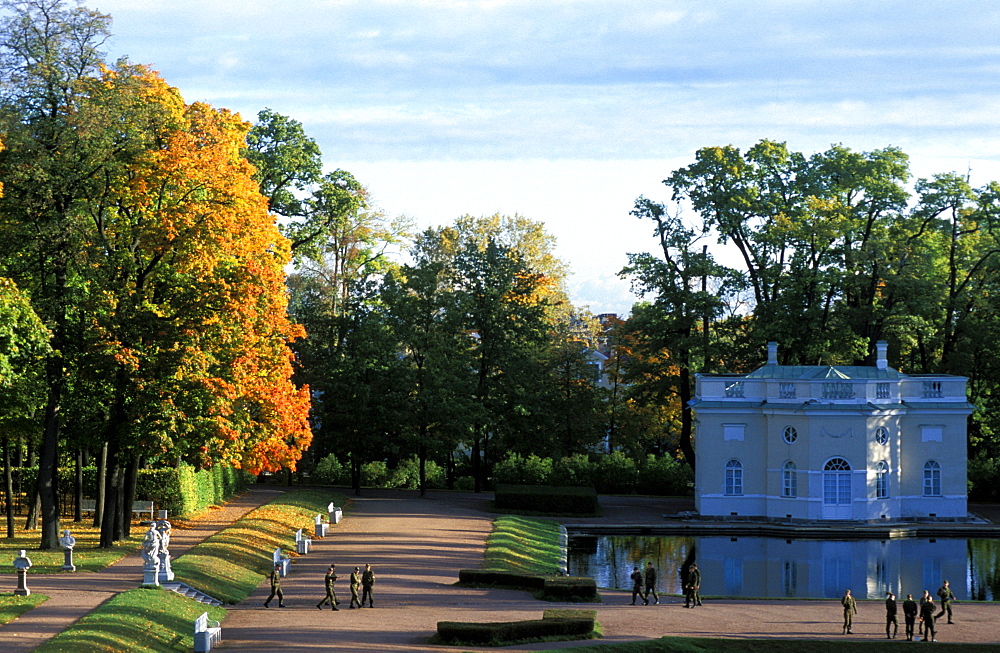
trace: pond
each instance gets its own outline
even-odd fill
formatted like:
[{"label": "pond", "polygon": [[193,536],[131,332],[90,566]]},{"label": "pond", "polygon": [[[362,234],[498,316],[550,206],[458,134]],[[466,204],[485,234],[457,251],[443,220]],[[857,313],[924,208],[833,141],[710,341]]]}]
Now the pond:
[{"label": "pond", "polygon": [[954,539],[820,540],[748,537],[627,535],[594,537],[570,535],[568,568],[570,574],[595,578],[599,587],[631,590],[629,576],[636,565],[643,570],[649,560],[659,569],[658,588],[661,592],[682,594],[679,570],[696,561],[702,573],[701,595],[783,598],[839,598],[849,587],[856,598],[883,598],[889,588],[902,600],[909,592],[918,598],[926,588],[934,595],[944,579],[948,579],[958,599],[1000,600],[1000,539]]}]

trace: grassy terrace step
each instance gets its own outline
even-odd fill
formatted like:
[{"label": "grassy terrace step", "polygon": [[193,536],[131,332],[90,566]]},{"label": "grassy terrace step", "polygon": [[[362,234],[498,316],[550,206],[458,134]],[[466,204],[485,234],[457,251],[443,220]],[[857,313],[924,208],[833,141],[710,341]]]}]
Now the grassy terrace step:
[{"label": "grassy terrace step", "polygon": [[207,606],[162,589],[133,589],[114,596],[97,609],[86,615],[70,628],[35,649],[39,653],[94,651],[117,651],[132,653],[159,651],[191,651],[194,645],[193,638],[194,620],[205,611],[212,620],[222,620],[226,613],[224,608]]},{"label": "grassy terrace step", "polygon": [[41,604],[49,598],[47,596],[35,593],[28,596],[19,596],[11,594],[6,594],[0,595],[0,625],[6,624]]},{"label": "grassy terrace step", "polygon": [[274,501],[252,511],[233,524],[194,547],[174,562],[172,567],[177,580],[227,604],[239,603],[251,594],[271,569],[272,553],[276,547],[282,547],[288,556],[295,557],[294,532],[301,527],[311,535],[316,514],[326,514],[327,505],[332,501],[342,506],[346,501],[346,497],[322,490],[298,489],[286,493]]}]

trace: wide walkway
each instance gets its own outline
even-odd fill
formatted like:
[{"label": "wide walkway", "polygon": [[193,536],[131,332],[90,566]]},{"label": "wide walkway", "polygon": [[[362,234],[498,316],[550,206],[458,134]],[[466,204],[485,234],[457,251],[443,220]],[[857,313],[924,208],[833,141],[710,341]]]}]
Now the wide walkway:
[{"label": "wide walkway", "polygon": [[[540,618],[543,609],[565,605],[536,601],[525,591],[454,588],[459,569],[480,567],[484,542],[495,515],[486,511],[488,495],[433,493],[422,499],[415,492],[365,490],[363,497],[354,499],[349,514],[324,540],[314,542],[313,553],[295,560],[291,573],[283,582],[287,608],[262,607],[268,588],[264,582],[252,597],[232,610],[223,625],[224,649],[244,651],[456,651],[451,647],[429,645],[438,621],[500,621]],[[603,591],[603,604],[570,607],[594,607],[605,632],[604,644],[673,635],[738,638],[827,638],[837,640],[884,639],[884,608],[879,601],[861,601],[853,636],[840,636],[842,609],[837,601],[706,601],[704,607],[687,611],[677,598],[667,598],[658,605],[632,607],[626,592]],[[957,625],[940,627],[939,642],[1000,642],[999,605],[956,604]],[[656,525],[664,511],[664,499],[636,497],[601,497],[603,523]],[[376,573],[375,609],[346,610],[350,597],[348,579],[352,567],[371,563]],[[315,606],[323,595],[323,574],[328,564],[337,564],[340,612],[318,611]],[[503,651],[530,651],[583,646],[584,641],[507,647]],[[499,649],[461,647],[465,650],[492,651]]]},{"label": "wide walkway", "polygon": [[[49,600],[17,619],[0,628],[0,649],[5,653],[17,651],[30,651],[69,626],[115,594],[139,587],[143,578],[141,553],[137,551],[99,572],[84,572],[29,575],[28,586],[32,592],[49,596]],[[187,522],[187,528],[172,530],[170,546],[171,557],[175,558],[258,506],[271,501],[281,494],[282,489],[254,485],[245,493],[219,508],[209,510],[197,519]],[[75,557],[86,554],[81,551],[77,551]]]}]

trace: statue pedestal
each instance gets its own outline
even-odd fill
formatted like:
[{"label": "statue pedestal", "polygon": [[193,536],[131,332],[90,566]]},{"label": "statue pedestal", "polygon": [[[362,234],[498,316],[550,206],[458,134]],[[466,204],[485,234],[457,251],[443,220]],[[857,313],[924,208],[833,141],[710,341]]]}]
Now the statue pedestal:
[{"label": "statue pedestal", "polygon": [[142,587],[159,587],[160,585],[158,575],[159,567],[158,563],[153,565],[145,565],[143,569],[144,573]]},{"label": "statue pedestal", "polygon": [[174,580],[174,574],[171,569],[169,553],[161,551],[160,556],[158,579],[161,582],[169,582]]},{"label": "statue pedestal", "polygon": [[73,549],[64,549],[64,563],[60,570],[71,571],[75,571],[76,568],[73,562]]},{"label": "statue pedestal", "polygon": [[30,588],[29,590],[26,584],[27,570],[17,570],[18,584],[14,592],[14,595],[19,596],[26,596],[30,595]]}]

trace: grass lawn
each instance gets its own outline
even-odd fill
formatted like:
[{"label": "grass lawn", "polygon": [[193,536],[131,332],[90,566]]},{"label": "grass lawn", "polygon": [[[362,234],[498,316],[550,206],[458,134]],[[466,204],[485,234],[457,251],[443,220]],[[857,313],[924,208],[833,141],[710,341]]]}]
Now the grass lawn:
[{"label": "grass lawn", "polygon": [[[887,651],[899,650],[900,641],[863,641],[846,639],[842,641],[812,640],[781,640],[719,639],[676,637],[665,637],[661,639],[639,642],[572,648],[573,653],[700,653],[707,652],[758,653],[799,653],[807,649],[811,653],[841,653],[846,650],[855,653],[881,653]],[[940,647],[964,653],[985,653],[997,651],[997,644],[959,644],[935,643],[935,649]]]},{"label": "grass lawn", "polygon": [[0,594],[0,625],[6,624],[41,604],[49,598],[44,595],[34,593],[28,596],[16,596],[12,594]]},{"label": "grass lawn", "polygon": [[218,621],[225,617],[225,609],[201,604],[172,592],[160,589],[135,589],[118,594],[84,617],[70,628],[56,636],[35,650],[43,653],[93,651],[137,652],[152,651],[189,651],[193,649],[193,621],[204,612],[208,612],[209,618]]},{"label": "grass lawn", "polygon": [[313,534],[315,514],[327,514],[327,505],[332,501],[338,505],[344,505],[348,499],[343,495],[315,489],[298,489],[287,492],[274,501],[252,511],[238,521],[202,542],[174,561],[172,567],[177,579],[225,603],[234,604],[247,598],[269,572],[272,566],[272,553],[279,545],[289,557],[294,557],[294,532],[301,527],[308,536]]},{"label": "grass lawn", "polygon": [[[67,521],[61,522],[61,530],[69,529],[76,540],[73,560],[78,572],[83,571],[95,572],[103,569],[139,548],[146,529],[134,522],[132,526],[132,536],[107,549],[99,548],[100,530],[92,526],[92,519],[78,523]],[[29,574],[46,573],[60,573],[64,560],[63,550],[59,548],[50,550],[38,550],[41,530],[32,530],[28,531],[19,529],[15,533],[15,538],[0,538],[0,560],[9,561],[18,555],[19,550],[25,549],[32,564]],[[4,573],[12,575],[15,573],[11,565],[5,564],[0,567]]]},{"label": "grass lawn", "polygon": [[533,575],[557,574],[560,570],[562,549],[560,543],[560,534],[559,523],[553,520],[510,515],[499,517],[494,523],[494,531],[487,537],[483,568],[493,570],[501,570]]}]

